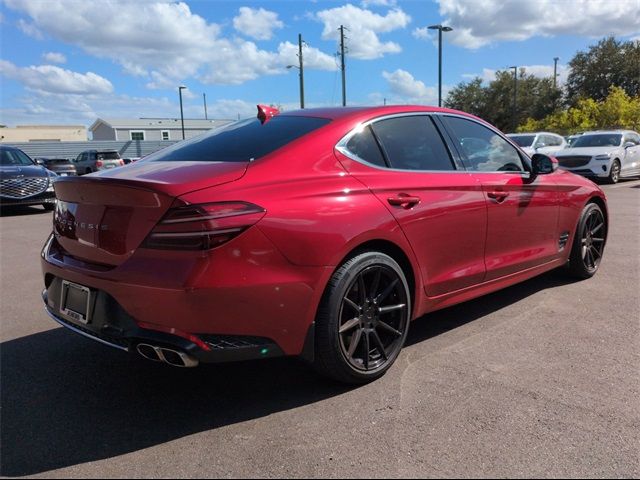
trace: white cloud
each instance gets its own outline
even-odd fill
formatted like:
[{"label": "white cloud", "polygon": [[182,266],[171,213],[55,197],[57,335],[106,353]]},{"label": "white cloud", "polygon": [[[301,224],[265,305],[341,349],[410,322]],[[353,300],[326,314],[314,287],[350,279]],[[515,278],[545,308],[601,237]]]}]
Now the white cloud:
[{"label": "white cloud", "polygon": [[637,0],[539,0],[534,2],[493,0],[472,1],[466,0],[439,0],[441,15],[447,19],[442,22],[454,28],[453,32],[447,34],[454,44],[472,49],[476,49],[486,45],[500,41],[521,41],[536,36],[575,35],[598,37],[614,33],[619,36],[637,34],[640,30],[640,11]]},{"label": "white cloud", "polygon": [[397,4],[397,0],[362,0],[361,5],[365,8],[369,8],[370,6],[389,7],[395,7]]},{"label": "white cloud", "polygon": [[50,65],[24,67],[18,67],[12,63],[4,60],[0,60],[0,74],[6,77],[21,82],[26,88],[42,92],[80,95],[103,94],[113,92],[113,86],[110,81],[96,74],[89,72],[82,74]]},{"label": "white cloud", "polygon": [[[390,103],[401,103],[424,104],[437,105],[438,92],[436,87],[428,87],[421,81],[417,80],[408,72],[398,68],[396,71],[391,73],[383,71],[382,76],[387,82],[390,91],[392,95],[390,98]],[[445,88],[443,88],[443,97],[446,97]]]},{"label": "white cloud", "polygon": [[[304,68],[310,68],[322,70],[333,71],[338,69],[335,57],[328,55],[314,47],[303,46],[303,56]],[[278,48],[278,63],[282,65],[298,65],[298,46],[289,42],[282,42]]]},{"label": "white cloud", "polygon": [[[186,3],[154,1],[136,2],[117,0],[100,3],[100,8],[95,8],[95,4],[77,0],[58,0],[54,2],[44,2],[40,0],[4,0],[8,7],[26,13],[37,27],[56,39],[80,47],[93,56],[110,59],[121,65],[126,74],[148,78],[147,87],[152,88],[174,88],[187,78],[197,78],[204,83],[225,84],[238,84],[264,76],[286,73],[286,62],[292,63],[286,53],[263,50],[257,47],[255,43],[239,38],[225,38],[219,25],[207,22],[204,18],[192,12]],[[310,51],[308,68],[334,69],[328,61],[330,57],[316,50]]]},{"label": "white cloud", "polygon": [[254,9],[246,7],[239,8],[240,14],[233,19],[234,28],[239,32],[243,34],[258,40],[268,40],[272,38],[275,30],[283,28],[284,24],[278,18],[278,14],[274,12],[263,9],[265,8]]},{"label": "white cloud", "polygon": [[53,63],[62,64],[66,63],[67,60],[65,55],[61,53],[57,52],[47,52],[42,55],[43,60],[49,63]]},{"label": "white cloud", "polygon": [[412,34],[416,39],[425,40],[433,40],[435,36],[430,31],[427,27],[420,27],[422,28],[417,28],[413,30]]},{"label": "white cloud", "polygon": [[321,37],[326,40],[339,40],[339,26],[344,25],[347,29],[345,35],[347,39],[345,43],[348,48],[348,55],[354,58],[366,60],[379,58],[389,53],[399,53],[401,49],[400,45],[394,42],[383,42],[379,39],[378,34],[385,33],[404,28],[410,23],[411,17],[399,8],[391,9],[385,16],[374,13],[369,10],[359,8],[351,4],[316,12],[315,17],[325,25]]},{"label": "white cloud", "polygon": [[29,36],[38,40],[43,40],[44,36],[40,30],[32,23],[27,22],[23,19],[19,19],[17,23],[17,27],[25,34]]}]

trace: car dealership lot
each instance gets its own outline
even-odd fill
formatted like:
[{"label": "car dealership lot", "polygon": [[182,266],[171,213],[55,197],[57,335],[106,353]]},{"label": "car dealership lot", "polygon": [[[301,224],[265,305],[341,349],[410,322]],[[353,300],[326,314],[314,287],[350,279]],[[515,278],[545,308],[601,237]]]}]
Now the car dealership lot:
[{"label": "car dealership lot", "polygon": [[284,359],[228,365],[206,365],[194,370],[175,369],[135,359],[59,328],[45,315],[41,300],[40,249],[49,231],[51,214],[36,208],[4,212],[0,218],[1,332],[0,473],[4,476],[41,475],[51,477],[341,476],[356,477],[512,476],[637,477],[640,471],[640,184],[639,180],[606,187],[612,223],[602,268],[593,279],[573,284],[554,272],[491,295],[424,317],[412,325],[407,346],[386,376],[370,385],[356,388],[330,383],[296,361]]}]

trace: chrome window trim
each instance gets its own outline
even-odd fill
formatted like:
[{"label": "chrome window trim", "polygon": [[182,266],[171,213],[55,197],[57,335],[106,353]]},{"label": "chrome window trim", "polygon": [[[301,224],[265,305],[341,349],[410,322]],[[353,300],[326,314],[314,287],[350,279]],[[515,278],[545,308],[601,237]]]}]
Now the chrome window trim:
[{"label": "chrome window trim", "polygon": [[[447,143],[443,138],[443,143],[449,152],[453,166],[453,170],[418,170],[389,168],[373,164],[359,157],[351,152],[347,148],[347,144],[353,136],[359,133],[367,127],[376,122],[389,119],[412,116],[432,116],[455,117],[467,120],[489,129],[515,148],[522,158],[523,152],[501,132],[490,124],[486,124],[468,116],[454,113],[444,112],[431,112],[417,111],[415,112],[406,112],[384,115],[359,123],[351,130],[340,139],[334,148],[343,155],[357,162],[378,170],[397,172],[427,173],[430,174],[436,173],[445,174],[457,173],[474,174],[499,174],[520,175],[526,179],[531,178],[531,172],[527,170],[517,171],[482,171],[468,170],[465,165],[461,170],[457,165],[453,155]],[[529,157],[524,154],[525,158]]]},{"label": "chrome window trim", "polygon": [[[449,154],[452,165],[452,170],[420,170],[391,168],[374,164],[362,159],[347,149],[347,145],[351,138],[362,131],[369,126],[376,122],[395,118],[419,116],[431,116],[434,112],[424,112],[419,111],[415,112],[407,112],[385,115],[361,122],[346,134],[342,138],[334,147],[338,151],[343,155],[357,162],[376,169],[386,171],[396,172],[429,173],[469,173],[468,171],[458,168],[453,155],[444,139],[441,140]],[[439,131],[438,125],[433,126]]]}]

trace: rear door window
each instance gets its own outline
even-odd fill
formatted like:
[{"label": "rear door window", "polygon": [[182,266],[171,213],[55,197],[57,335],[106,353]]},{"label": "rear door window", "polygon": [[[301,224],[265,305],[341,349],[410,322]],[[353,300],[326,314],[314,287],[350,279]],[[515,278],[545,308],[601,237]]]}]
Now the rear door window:
[{"label": "rear door window", "polygon": [[262,124],[259,119],[248,119],[215,129],[205,134],[177,144],[162,150],[147,157],[145,161],[193,161],[226,162],[248,162],[265,156],[293,141],[329,123],[329,119],[310,117],[278,115]]},{"label": "rear door window", "polygon": [[455,170],[454,164],[442,139],[431,118],[425,115],[418,115],[385,119],[372,123],[372,129],[383,148],[391,167],[395,169],[433,171],[448,171]]}]

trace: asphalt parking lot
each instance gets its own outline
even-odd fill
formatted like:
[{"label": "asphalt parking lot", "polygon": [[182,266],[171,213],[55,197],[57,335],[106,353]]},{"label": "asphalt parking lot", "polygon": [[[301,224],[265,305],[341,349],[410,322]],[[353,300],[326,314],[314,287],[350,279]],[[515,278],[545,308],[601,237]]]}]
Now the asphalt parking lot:
[{"label": "asphalt parking lot", "polygon": [[350,388],[327,382],[298,361],[283,359],[182,370],[136,360],[57,327],[42,311],[39,252],[51,226],[51,215],[38,207],[4,211],[0,217],[1,343],[0,473],[4,476],[89,477],[478,477],[640,477],[640,180],[605,187],[611,215],[610,235],[601,270],[592,280],[574,283],[553,272],[494,294],[426,316],[412,325],[407,346],[387,376],[369,386]]}]

